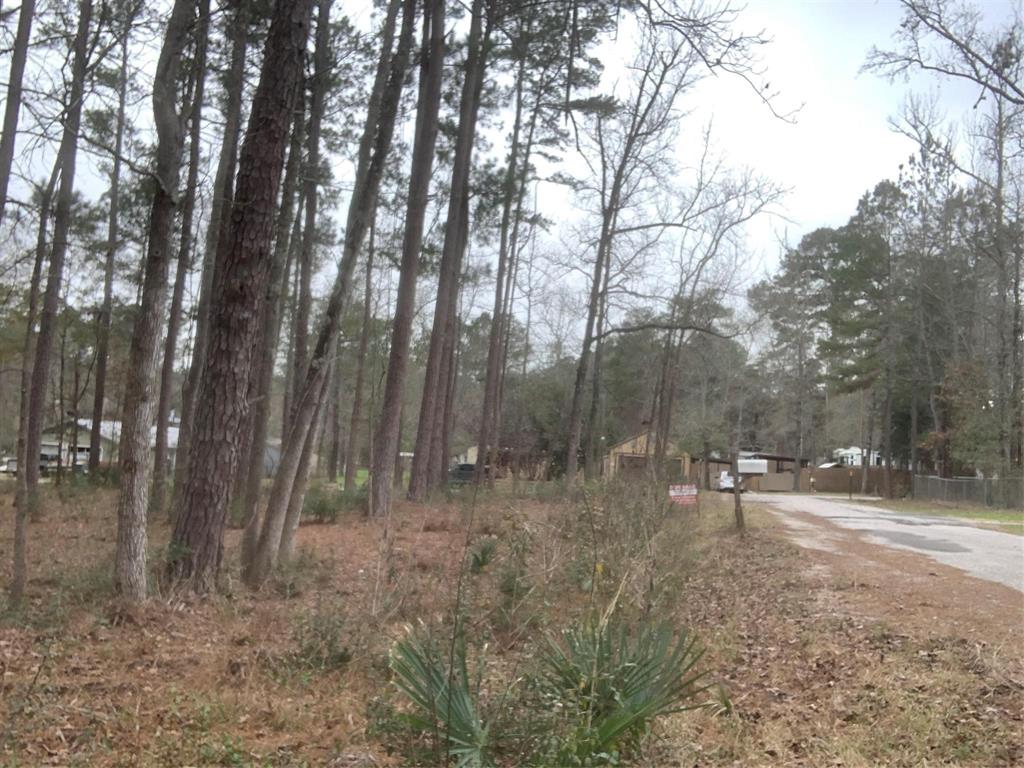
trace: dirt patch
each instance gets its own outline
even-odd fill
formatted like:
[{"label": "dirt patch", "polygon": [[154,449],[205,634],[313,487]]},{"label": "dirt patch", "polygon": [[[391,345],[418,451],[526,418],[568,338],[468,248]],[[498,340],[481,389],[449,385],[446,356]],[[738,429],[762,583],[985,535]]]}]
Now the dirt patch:
[{"label": "dirt patch", "polygon": [[865,541],[861,533],[841,527],[814,515],[788,510],[785,514],[773,513],[794,542],[807,550],[807,558],[825,569],[818,572],[819,589],[837,588],[849,593],[846,597],[851,609],[875,618],[892,621],[926,634],[961,633],[968,639],[992,646],[1015,647],[1018,656],[1024,653],[1024,638],[1021,633],[1024,622],[1024,594],[1007,586],[973,577],[956,568],[939,563],[923,554],[890,548]]}]

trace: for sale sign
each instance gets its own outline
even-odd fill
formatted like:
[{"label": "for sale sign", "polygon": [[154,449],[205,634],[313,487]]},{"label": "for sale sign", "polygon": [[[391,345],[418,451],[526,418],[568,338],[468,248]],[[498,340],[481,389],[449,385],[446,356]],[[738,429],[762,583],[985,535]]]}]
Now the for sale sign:
[{"label": "for sale sign", "polygon": [[674,484],[669,486],[669,497],[671,502],[680,505],[696,505],[698,502],[698,492],[696,484]]}]

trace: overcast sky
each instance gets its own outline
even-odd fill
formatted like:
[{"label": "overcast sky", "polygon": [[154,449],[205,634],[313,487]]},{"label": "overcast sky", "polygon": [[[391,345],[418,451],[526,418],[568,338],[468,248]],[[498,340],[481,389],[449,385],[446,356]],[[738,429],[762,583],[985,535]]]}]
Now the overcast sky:
[{"label": "overcast sky", "polygon": [[[772,91],[779,91],[778,103],[781,110],[803,105],[793,125],[778,120],[756,100],[746,85],[729,76],[709,79],[699,85],[696,100],[703,115],[713,115],[718,142],[735,164],[752,166],[791,190],[784,205],[789,222],[763,220],[750,228],[749,241],[752,249],[763,256],[763,267],[770,267],[777,261],[776,233],[795,244],[802,235],[820,226],[841,225],[850,217],[860,196],[884,178],[897,176],[899,166],[914,150],[913,143],[889,129],[888,118],[898,115],[908,92],[936,92],[942,108],[951,119],[969,115],[978,93],[962,84],[921,75],[908,82],[890,82],[874,74],[859,72],[872,45],[887,48],[903,14],[895,0],[812,1],[808,0],[750,0],[740,22],[745,32],[763,29],[774,41],[764,49],[763,60]],[[991,0],[981,3],[987,20],[998,21],[1012,16],[1010,0]]]}]

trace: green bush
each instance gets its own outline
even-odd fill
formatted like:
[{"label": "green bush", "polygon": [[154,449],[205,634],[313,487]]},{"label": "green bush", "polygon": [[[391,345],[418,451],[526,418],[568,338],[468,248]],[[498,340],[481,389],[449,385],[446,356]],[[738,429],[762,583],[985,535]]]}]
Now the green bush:
[{"label": "green bush", "polygon": [[635,748],[657,717],[696,707],[690,702],[709,686],[701,685],[703,674],[694,670],[703,653],[695,639],[682,634],[677,639],[670,625],[641,626],[631,635],[624,624],[613,626],[604,620],[587,622],[563,631],[560,642],[549,636],[536,684],[547,707],[565,719],[550,747],[552,760],[563,765],[588,765],[617,762],[622,751]]},{"label": "green bush", "polygon": [[336,522],[341,506],[338,499],[339,493],[337,489],[325,484],[313,484],[307,491],[303,501],[302,516],[317,523],[331,523]]}]

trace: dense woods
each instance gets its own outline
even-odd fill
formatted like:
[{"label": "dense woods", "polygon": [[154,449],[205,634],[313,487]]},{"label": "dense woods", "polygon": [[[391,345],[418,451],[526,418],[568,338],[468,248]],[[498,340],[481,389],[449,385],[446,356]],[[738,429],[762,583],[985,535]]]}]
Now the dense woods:
[{"label": "dense woods", "polygon": [[[0,157],[2,313],[0,448],[17,463],[13,600],[25,588],[25,530],[37,510],[42,435],[61,444],[54,482],[115,475],[120,488],[116,586],[129,601],[147,596],[147,523],[167,517],[175,526],[160,574],[203,593],[215,587],[226,526],[242,526],[245,581],[257,589],[290,554],[309,484],[336,482],[373,517],[385,518],[397,497],[420,503],[444,491],[452,462],[475,463],[474,483],[492,486],[497,475],[574,482],[598,478],[606,446],[651,430],[658,468],[670,443],[698,457],[759,450],[816,462],[851,444],[880,454],[885,467],[939,475],[1019,476],[1022,456],[1022,44],[1019,18],[988,26],[967,6],[930,0],[904,0],[902,26],[866,58],[865,70],[887,78],[918,70],[970,82],[978,101],[968,124],[956,124],[927,95],[912,96],[892,123],[917,149],[864,196],[844,226],[819,229],[783,246],[777,267],[764,277],[747,273],[746,224],[782,212],[786,191],[748,168],[733,167],[710,126],[693,125],[686,112],[696,84],[711,74],[746,81],[752,106],[789,118],[757,63],[768,36],[743,34],[738,11],[725,4],[391,0],[364,12],[330,2],[81,3],[26,3],[2,14],[7,87]],[[597,54],[613,39],[628,41],[620,61]],[[675,149],[680,140],[695,151],[684,160]],[[48,65],[66,58],[58,78]]]}]

